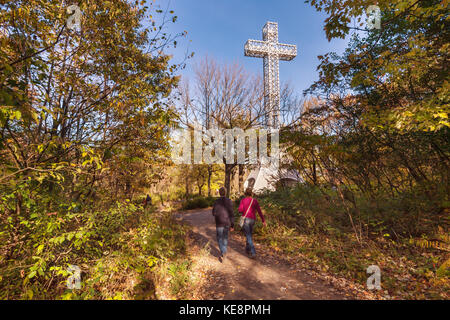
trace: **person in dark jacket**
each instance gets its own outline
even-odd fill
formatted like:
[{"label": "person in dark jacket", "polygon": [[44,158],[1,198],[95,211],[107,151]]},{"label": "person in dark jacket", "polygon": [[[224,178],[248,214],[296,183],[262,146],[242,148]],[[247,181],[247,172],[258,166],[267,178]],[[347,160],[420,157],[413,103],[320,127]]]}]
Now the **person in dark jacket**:
[{"label": "person in dark jacket", "polygon": [[145,208],[150,205],[152,204],[152,200],[149,194],[148,195],[147,193],[146,198],[144,201],[144,208]]},{"label": "person in dark jacket", "polygon": [[233,231],[234,225],[234,220],[233,205],[231,200],[225,196],[226,192],[225,188],[221,187],[219,191],[220,198],[215,201],[212,211],[212,215],[215,217],[217,238],[218,243],[221,255],[220,254],[219,261],[223,262],[227,251],[228,237],[229,230]]}]

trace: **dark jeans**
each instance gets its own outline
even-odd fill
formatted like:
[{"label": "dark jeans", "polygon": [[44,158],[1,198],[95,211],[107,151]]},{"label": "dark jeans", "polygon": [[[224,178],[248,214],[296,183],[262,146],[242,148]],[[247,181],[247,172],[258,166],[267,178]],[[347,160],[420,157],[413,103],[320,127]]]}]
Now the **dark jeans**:
[{"label": "dark jeans", "polygon": [[217,239],[220,251],[222,255],[226,253],[227,251],[228,237],[229,227],[216,227],[216,229]]},{"label": "dark jeans", "polygon": [[246,253],[249,254],[255,255],[256,253],[252,238],[253,226],[254,228],[255,221],[254,219],[246,218],[243,227],[244,233],[246,237]]}]

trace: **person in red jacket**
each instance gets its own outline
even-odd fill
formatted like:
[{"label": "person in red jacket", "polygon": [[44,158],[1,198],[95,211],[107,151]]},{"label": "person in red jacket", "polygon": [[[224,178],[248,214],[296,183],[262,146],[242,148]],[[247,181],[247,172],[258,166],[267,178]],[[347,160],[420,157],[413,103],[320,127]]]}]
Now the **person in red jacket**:
[{"label": "person in red jacket", "polygon": [[245,217],[243,228],[246,238],[246,252],[251,258],[255,258],[256,253],[252,238],[253,228],[255,223],[256,217],[255,212],[257,211],[262,221],[264,226],[266,226],[265,219],[261,211],[258,201],[253,197],[253,193],[251,188],[247,188],[245,192],[245,198],[242,199],[239,206],[239,212],[241,212],[243,217]]}]

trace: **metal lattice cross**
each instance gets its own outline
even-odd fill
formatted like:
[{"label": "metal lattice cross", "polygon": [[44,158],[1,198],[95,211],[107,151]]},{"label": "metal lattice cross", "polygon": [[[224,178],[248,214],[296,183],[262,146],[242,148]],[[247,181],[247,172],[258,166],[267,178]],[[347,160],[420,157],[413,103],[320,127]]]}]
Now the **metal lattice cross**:
[{"label": "metal lattice cross", "polygon": [[278,43],[278,24],[275,22],[267,22],[263,28],[263,41],[255,40],[248,40],[245,45],[245,56],[264,58],[264,104],[266,117],[265,118],[265,124],[269,127],[279,128],[280,99],[279,70],[279,60],[284,60],[289,61],[293,59],[297,56],[297,45],[282,44]]}]

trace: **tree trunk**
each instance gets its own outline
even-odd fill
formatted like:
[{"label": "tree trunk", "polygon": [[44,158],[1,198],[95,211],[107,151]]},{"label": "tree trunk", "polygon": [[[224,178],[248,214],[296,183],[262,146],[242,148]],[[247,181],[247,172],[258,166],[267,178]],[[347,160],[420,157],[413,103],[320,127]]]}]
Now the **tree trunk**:
[{"label": "tree trunk", "polygon": [[235,167],[235,164],[225,164],[225,181],[224,186],[226,190],[227,194],[227,198],[228,197],[230,196],[231,188],[231,180],[233,168]]},{"label": "tree trunk", "polygon": [[202,189],[204,184],[197,184],[198,190],[199,197],[200,196],[202,196]]},{"label": "tree trunk", "polygon": [[244,166],[243,164],[239,164],[239,168],[238,185],[238,189],[239,195],[242,195],[244,192]]},{"label": "tree trunk", "polygon": [[190,190],[189,177],[190,176],[186,175],[185,180],[185,195],[186,199],[188,199],[190,194]]},{"label": "tree trunk", "polygon": [[208,197],[212,196],[211,195],[211,179],[213,171],[212,169],[212,165],[209,165],[208,168],[208,178],[207,183],[208,193]]}]

